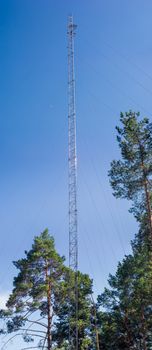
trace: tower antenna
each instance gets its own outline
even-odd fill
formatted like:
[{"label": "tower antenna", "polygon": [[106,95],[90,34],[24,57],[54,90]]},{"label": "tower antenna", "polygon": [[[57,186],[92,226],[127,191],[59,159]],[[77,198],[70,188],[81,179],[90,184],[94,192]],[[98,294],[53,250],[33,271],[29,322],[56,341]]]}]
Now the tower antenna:
[{"label": "tower antenna", "polygon": [[73,16],[68,16],[68,28],[67,32],[68,36],[68,154],[69,176],[69,267],[74,273],[74,280],[72,284],[70,280],[69,291],[69,346],[70,350],[78,350],[78,243],[77,220],[77,163],[76,140],[76,122],[75,99],[75,84],[74,61],[74,40],[76,28],[77,27],[73,22]]}]

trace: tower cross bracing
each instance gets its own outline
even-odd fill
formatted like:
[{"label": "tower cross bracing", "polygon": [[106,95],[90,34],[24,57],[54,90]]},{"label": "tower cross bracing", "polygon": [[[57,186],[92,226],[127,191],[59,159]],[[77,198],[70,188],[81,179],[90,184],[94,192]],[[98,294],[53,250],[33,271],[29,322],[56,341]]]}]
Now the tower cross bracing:
[{"label": "tower cross bracing", "polygon": [[76,122],[75,99],[75,83],[74,60],[74,41],[75,31],[77,26],[73,22],[73,16],[68,16],[68,28],[67,32],[68,36],[68,154],[69,176],[69,265],[70,269],[74,272],[74,280],[73,285],[69,286],[69,300],[70,304],[69,313],[69,346],[71,350],[78,350],[78,243],[77,220],[77,163],[76,140]]}]

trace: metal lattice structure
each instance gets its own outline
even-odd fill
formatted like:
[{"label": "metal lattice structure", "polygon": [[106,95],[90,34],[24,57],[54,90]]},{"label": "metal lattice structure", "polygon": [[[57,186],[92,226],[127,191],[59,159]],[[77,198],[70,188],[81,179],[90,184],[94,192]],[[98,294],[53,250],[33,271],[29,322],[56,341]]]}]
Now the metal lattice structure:
[{"label": "metal lattice structure", "polygon": [[69,301],[73,301],[72,302],[69,309],[69,344],[70,350],[78,350],[78,274],[77,276],[78,268],[78,243],[77,220],[77,164],[76,141],[76,123],[75,100],[75,84],[74,61],[74,41],[75,31],[77,26],[73,22],[73,16],[68,16],[68,28],[67,32],[68,36],[68,135],[69,143],[68,141],[69,151],[68,159],[69,169],[69,267],[73,270],[74,274],[74,282],[69,287]]}]

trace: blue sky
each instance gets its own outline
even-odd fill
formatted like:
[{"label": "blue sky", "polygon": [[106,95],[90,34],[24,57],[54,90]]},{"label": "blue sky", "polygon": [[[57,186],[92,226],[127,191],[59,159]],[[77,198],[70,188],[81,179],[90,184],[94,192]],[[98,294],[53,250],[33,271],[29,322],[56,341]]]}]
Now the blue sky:
[{"label": "blue sky", "polygon": [[1,39],[0,70],[1,81],[0,94],[0,121],[1,129],[0,146],[1,168],[0,176],[1,196],[0,212],[1,230],[0,263],[1,267],[0,282],[0,294],[3,298],[10,292],[15,271],[12,265],[12,260],[16,260],[24,255],[24,250],[30,248],[34,236],[47,227],[55,237],[57,250],[68,258],[68,171],[67,156],[68,152],[67,95],[67,39],[66,35],[67,17],[71,12],[78,27],[75,42],[77,133],[78,162],[79,268],[84,272],[88,272],[94,279],[94,293],[100,293],[104,288],[109,272],[114,272],[118,262],[126,254],[130,252],[130,241],[137,230],[135,220],[128,212],[129,205],[126,201],[114,200],[107,175],[111,160],[120,158],[115,138],[115,127],[119,122],[120,111],[135,110],[151,118],[152,98],[152,44],[151,40],[152,26],[152,1],[130,0],[93,0],[0,0],[0,35]]}]

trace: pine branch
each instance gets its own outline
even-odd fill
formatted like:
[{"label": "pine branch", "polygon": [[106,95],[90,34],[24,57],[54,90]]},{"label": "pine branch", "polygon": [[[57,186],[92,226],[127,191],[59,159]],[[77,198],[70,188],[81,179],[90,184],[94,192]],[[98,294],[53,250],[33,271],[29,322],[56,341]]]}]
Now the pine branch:
[{"label": "pine branch", "polygon": [[12,340],[16,337],[18,336],[22,336],[22,333],[19,333],[14,335],[6,341],[2,347],[1,350],[3,350],[6,345]]},{"label": "pine branch", "polygon": [[[19,336],[23,336],[23,333],[19,333],[14,335],[5,342],[2,347],[1,350],[3,350],[8,343],[16,337]],[[38,337],[43,339],[46,340],[46,337],[40,335],[32,334],[28,334],[28,333],[25,335],[29,336]]]},{"label": "pine branch", "polygon": [[47,334],[46,332],[46,337],[45,337],[42,349],[43,350],[45,349],[45,343],[47,339]]},{"label": "pine branch", "polygon": [[26,331],[35,332],[42,333],[46,334],[46,332],[39,330],[30,329],[29,327],[25,329],[19,329],[22,331]]},{"label": "pine branch", "polygon": [[[32,325],[33,322],[34,325],[35,321],[32,321],[32,322],[29,326],[27,329],[31,329],[30,328]],[[42,321],[40,320],[45,319],[45,317],[41,317],[41,318],[37,320],[37,322]],[[45,332],[44,331],[44,333],[45,333]]]},{"label": "pine branch", "polygon": [[[40,349],[40,347],[38,346],[34,346],[36,347],[31,347],[23,348],[20,350],[24,350],[35,349]],[[47,347],[43,348],[46,349],[47,349]]]},{"label": "pine branch", "polygon": [[[32,334],[28,333],[25,332],[25,335],[33,337],[39,337],[43,339],[45,339],[45,337],[37,334],[34,334],[30,333]],[[24,334],[21,335],[24,336]]]},{"label": "pine branch", "polygon": [[29,320],[30,319],[26,319],[27,322],[30,322],[34,324],[34,323],[46,328],[47,328],[46,324],[41,323],[41,322]]}]

